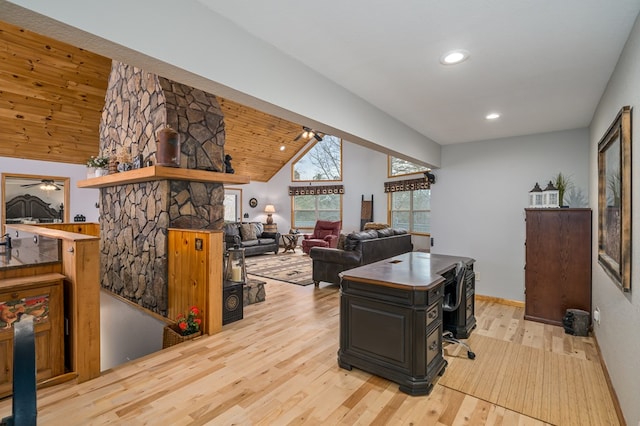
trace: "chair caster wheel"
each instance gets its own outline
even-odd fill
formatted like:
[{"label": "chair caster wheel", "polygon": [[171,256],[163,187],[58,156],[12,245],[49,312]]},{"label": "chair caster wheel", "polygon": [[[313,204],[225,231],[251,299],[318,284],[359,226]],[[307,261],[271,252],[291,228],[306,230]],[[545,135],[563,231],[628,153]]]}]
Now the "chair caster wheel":
[{"label": "chair caster wheel", "polygon": [[474,352],[470,351],[468,351],[467,356],[468,354],[468,358],[472,360],[475,359],[475,355],[476,356]]}]

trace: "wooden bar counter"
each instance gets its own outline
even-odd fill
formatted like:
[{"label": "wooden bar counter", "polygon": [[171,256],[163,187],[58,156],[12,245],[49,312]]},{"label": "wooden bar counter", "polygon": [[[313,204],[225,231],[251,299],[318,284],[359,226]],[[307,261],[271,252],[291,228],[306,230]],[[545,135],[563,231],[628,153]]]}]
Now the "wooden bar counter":
[{"label": "wooden bar counter", "polygon": [[443,328],[442,299],[444,292],[445,275],[450,275],[458,261],[473,262],[470,258],[414,252],[410,252],[341,273],[340,344],[338,359],[340,367],[350,370],[355,367],[398,383],[401,391],[413,395],[425,395],[430,393],[435,379],[444,373],[447,363],[442,355],[442,338]]}]

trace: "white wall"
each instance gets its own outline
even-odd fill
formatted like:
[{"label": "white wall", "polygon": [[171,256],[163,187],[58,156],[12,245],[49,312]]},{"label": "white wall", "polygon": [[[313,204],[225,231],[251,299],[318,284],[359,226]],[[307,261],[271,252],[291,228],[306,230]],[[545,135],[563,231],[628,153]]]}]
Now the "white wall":
[{"label": "white wall", "polygon": [[524,245],[525,235],[524,208],[528,206],[528,192],[537,181],[542,186],[559,172],[570,176],[576,186],[586,195],[588,191],[589,142],[587,128],[575,130],[444,146],[442,150],[442,169],[436,171],[437,179],[432,188],[432,235],[435,244],[430,250],[435,253],[467,256],[477,259],[474,268],[478,276],[476,286],[478,294],[493,296],[513,300],[524,301]]},{"label": "white wall", "polygon": [[596,111],[590,127],[591,154],[590,169],[590,192],[595,219],[597,210],[597,144],[623,105],[629,105],[633,108],[632,115],[632,182],[633,188],[631,237],[632,243],[632,289],[630,294],[624,294],[612,281],[597,262],[597,220],[593,220],[593,281],[593,305],[601,310],[601,323],[593,327],[610,376],[627,423],[631,425],[640,424],[640,407],[638,403],[640,392],[640,199],[637,195],[640,184],[640,131],[640,45],[640,22],[637,20]]},{"label": "white wall", "polygon": [[108,292],[103,290],[100,294],[100,332],[101,346],[100,355],[101,371],[103,371],[162,349],[163,331],[165,323],[118,299]]},{"label": "white wall", "polygon": [[[345,193],[343,197],[343,233],[360,230],[361,203],[363,194],[368,201],[373,195],[374,221],[387,223],[387,196],[384,192],[384,181],[403,179],[401,178],[387,179],[387,155],[343,140],[343,182]],[[291,201],[287,191],[289,186],[302,186],[306,184],[299,182],[291,182],[291,162],[288,162],[268,183],[261,183],[257,182],[242,186],[243,194],[243,212],[249,214],[249,218],[244,221],[266,221],[266,215],[263,208],[267,204],[274,204],[277,213],[273,215],[274,223],[278,223],[278,231],[285,234],[291,227]],[[413,236],[413,241],[415,249],[428,247],[428,239]],[[248,202],[254,196],[259,203],[255,209],[248,206]]]},{"label": "white wall", "polygon": [[75,215],[80,214],[85,216],[87,222],[98,222],[99,216],[99,209],[95,207],[95,203],[99,200],[99,189],[83,189],[77,188],[77,181],[86,179],[86,166],[80,165],[19,159],[14,158],[0,157],[0,170],[4,173],[12,173],[66,177],[70,177],[70,206],[65,206],[65,209],[69,209],[70,221],[72,221]]}]

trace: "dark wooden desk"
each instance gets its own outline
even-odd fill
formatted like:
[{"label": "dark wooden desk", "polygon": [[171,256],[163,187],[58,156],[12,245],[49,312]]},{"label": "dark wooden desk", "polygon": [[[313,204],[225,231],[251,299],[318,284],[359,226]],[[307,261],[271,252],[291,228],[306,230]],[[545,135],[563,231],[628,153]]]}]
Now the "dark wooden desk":
[{"label": "dark wooden desk", "polygon": [[341,274],[340,341],[338,360],[340,367],[350,370],[355,367],[398,383],[401,391],[413,395],[424,395],[429,394],[438,375],[443,374],[447,364],[442,355],[442,337],[443,327],[442,300],[446,275],[453,269],[459,260],[472,264],[473,259],[461,257],[412,252],[346,271]]}]

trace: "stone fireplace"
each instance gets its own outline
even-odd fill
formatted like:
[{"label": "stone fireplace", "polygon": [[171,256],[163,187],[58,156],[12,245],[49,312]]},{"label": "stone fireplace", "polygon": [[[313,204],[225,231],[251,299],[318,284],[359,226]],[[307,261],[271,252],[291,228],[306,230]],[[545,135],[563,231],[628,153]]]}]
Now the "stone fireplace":
[{"label": "stone fireplace", "polygon": [[[196,229],[221,229],[224,215],[223,204],[224,188],[222,183],[164,179],[145,182],[128,183],[100,188],[101,262],[101,285],[113,292],[166,317],[168,280],[167,263],[167,228]],[[167,125],[177,131],[181,141],[180,168],[223,172],[225,135],[223,115],[215,96],[119,62],[113,61],[100,128],[100,155],[105,156],[116,156],[121,159],[141,155],[144,164],[155,164],[157,132]]]}]

